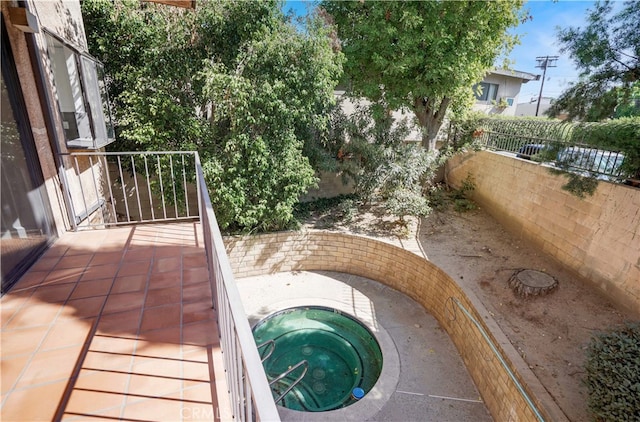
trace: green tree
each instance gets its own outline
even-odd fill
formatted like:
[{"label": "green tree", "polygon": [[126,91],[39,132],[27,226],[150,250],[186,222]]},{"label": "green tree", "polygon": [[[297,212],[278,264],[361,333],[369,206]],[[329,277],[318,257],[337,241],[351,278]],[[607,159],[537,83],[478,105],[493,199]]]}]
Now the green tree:
[{"label": "green tree", "polygon": [[[119,138],[116,147],[123,149],[199,150],[220,226],[232,230],[267,230],[284,228],[293,219],[292,210],[300,195],[315,183],[314,169],[302,152],[306,142],[318,142],[329,125],[329,110],[334,102],[333,89],[341,74],[341,54],[334,49],[327,27],[313,15],[302,32],[282,14],[276,1],[239,2],[235,1],[200,1],[195,11],[129,1],[92,0],[83,2],[83,13],[91,51],[105,63],[110,93],[114,97],[116,121]],[[319,134],[315,138],[308,137],[309,132]]]},{"label": "green tree", "polygon": [[[579,119],[589,121],[597,121],[611,117],[636,115],[640,114],[640,107],[636,104],[638,85],[640,76],[640,1],[627,1],[618,13],[614,13],[611,1],[597,2],[594,7],[588,11],[586,27],[571,27],[558,30],[558,39],[562,46],[561,51],[569,53],[580,72],[580,80],[563,92],[546,114],[552,116],[562,112],[568,113],[570,119]],[[619,113],[615,113],[618,108],[622,108]]]},{"label": "green tree", "polygon": [[431,149],[435,148],[435,139],[448,108],[461,109],[473,102],[473,87],[493,65],[500,53],[508,51],[517,40],[507,33],[507,29],[519,23],[522,1],[497,0],[488,2],[470,1],[426,1],[404,2],[350,1],[322,1],[322,6],[333,19],[346,58],[345,73],[349,86],[355,96],[365,97],[375,102],[383,101],[389,109],[407,108],[413,111],[422,130],[422,145]]}]

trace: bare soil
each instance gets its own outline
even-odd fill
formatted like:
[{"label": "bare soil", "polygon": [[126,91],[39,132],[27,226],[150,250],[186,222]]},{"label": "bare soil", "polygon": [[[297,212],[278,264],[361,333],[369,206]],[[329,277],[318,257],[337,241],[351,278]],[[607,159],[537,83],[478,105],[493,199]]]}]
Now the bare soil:
[{"label": "bare soil", "polygon": [[[563,411],[570,421],[588,421],[586,389],[583,382],[586,351],[593,333],[616,327],[634,318],[632,314],[616,307],[599,293],[595,287],[524,241],[512,235],[487,213],[480,209],[464,212],[455,212],[450,205],[446,211],[438,211],[423,219],[409,218],[402,224],[379,208],[360,209],[345,224],[343,211],[317,213],[307,220],[306,227],[342,231],[383,238],[404,245],[415,242],[426,257],[475,294],[480,299],[519,353]],[[560,286],[548,295],[521,298],[512,291],[508,284],[509,278],[520,269],[531,269],[545,272],[558,280]]]}]

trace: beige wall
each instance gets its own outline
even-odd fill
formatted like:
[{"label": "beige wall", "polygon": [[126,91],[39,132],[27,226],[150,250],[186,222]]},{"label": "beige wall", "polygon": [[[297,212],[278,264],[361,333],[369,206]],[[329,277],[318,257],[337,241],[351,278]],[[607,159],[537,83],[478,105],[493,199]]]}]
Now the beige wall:
[{"label": "beige wall", "polygon": [[[508,371],[512,371],[546,420],[561,421],[566,420],[563,414],[479,301],[471,294],[464,292],[461,287],[442,270],[422,257],[396,246],[368,238],[336,233],[311,231],[307,232],[285,232],[253,236],[225,238],[225,243],[234,275],[239,278],[286,271],[325,270],[342,272],[366,277],[378,281],[407,295],[420,304],[434,317],[447,332],[456,346],[487,407],[496,421],[533,421],[538,420],[516,384],[508,375]],[[486,340],[485,335],[492,340],[495,348],[500,351],[508,370],[500,361]]]},{"label": "beige wall", "polygon": [[[55,152],[51,144],[55,145],[63,152],[67,151],[62,124],[57,108],[55,90],[49,77],[50,70],[43,30],[46,29],[63,38],[82,51],[88,50],[79,1],[59,0],[38,1],[34,0],[26,0],[26,8],[37,19],[39,31],[33,35],[23,32],[12,24],[9,12],[9,7],[18,7],[18,1],[4,1],[0,2],[21,86],[37,152],[45,182],[44,186],[50,202],[58,236],[71,228],[62,190],[58,164],[54,157]],[[45,89],[52,103],[48,104],[38,91],[38,64],[43,68]],[[45,122],[47,118],[42,112],[52,106],[54,133],[49,131]],[[35,45],[35,55],[31,56],[26,39],[33,37]],[[74,172],[70,163],[67,159],[64,164],[68,172]]]},{"label": "beige wall", "polygon": [[461,181],[471,174],[475,181],[476,187],[472,197],[501,223],[517,235],[532,242],[543,251],[578,274],[598,288],[615,303],[640,314],[640,190],[628,186],[604,182],[600,182],[594,196],[581,199],[561,189],[567,179],[560,175],[554,175],[547,168],[536,163],[487,151],[480,151],[457,156],[448,161],[447,180],[452,186],[460,186]]}]

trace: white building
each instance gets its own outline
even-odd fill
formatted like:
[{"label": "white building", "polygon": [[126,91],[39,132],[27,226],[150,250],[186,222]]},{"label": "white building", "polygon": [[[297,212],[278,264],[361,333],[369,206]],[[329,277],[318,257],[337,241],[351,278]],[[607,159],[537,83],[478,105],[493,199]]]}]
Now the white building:
[{"label": "white building", "polygon": [[516,70],[496,69],[489,72],[482,81],[477,85],[476,102],[473,107],[474,110],[482,111],[487,114],[498,114],[511,116],[515,116],[518,103],[518,98],[522,84],[526,83],[533,80],[539,80],[541,76]]}]

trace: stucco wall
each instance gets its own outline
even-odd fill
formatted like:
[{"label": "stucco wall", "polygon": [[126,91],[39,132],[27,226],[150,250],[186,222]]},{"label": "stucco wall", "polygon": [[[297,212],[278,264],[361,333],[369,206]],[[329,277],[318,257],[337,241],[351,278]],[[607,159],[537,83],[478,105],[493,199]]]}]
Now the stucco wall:
[{"label": "stucco wall", "polygon": [[487,151],[478,151],[452,158],[447,164],[447,181],[454,186],[460,186],[461,181],[472,174],[476,187],[472,198],[516,235],[532,242],[543,251],[598,288],[615,303],[640,314],[640,190],[624,185],[600,182],[594,195],[582,200],[561,189],[567,179],[560,175],[552,174],[549,169],[536,163]]},{"label": "stucco wall", "polygon": [[[337,233],[311,231],[313,232],[286,232],[253,236],[225,238],[225,244],[234,275],[239,278],[286,271],[319,270],[337,271],[366,277],[378,281],[407,295],[420,304],[434,317],[447,332],[458,349],[487,407],[496,421],[533,421],[538,419],[514,381],[508,376],[508,371],[512,371],[546,420],[560,421],[567,420],[560,410],[478,300],[471,294],[465,293],[458,284],[442,270],[422,257],[396,246],[368,238]],[[494,353],[484,335],[490,338],[505,360],[508,370]]]},{"label": "stucco wall", "polygon": [[489,74],[482,80],[485,82],[498,85],[498,89],[496,102],[499,102],[501,98],[509,97],[514,98],[513,105],[502,109],[493,105],[491,101],[478,101],[473,105],[473,109],[479,111],[489,114],[497,114],[514,116],[516,112],[518,97],[521,89],[522,79],[511,77],[505,75]]}]

